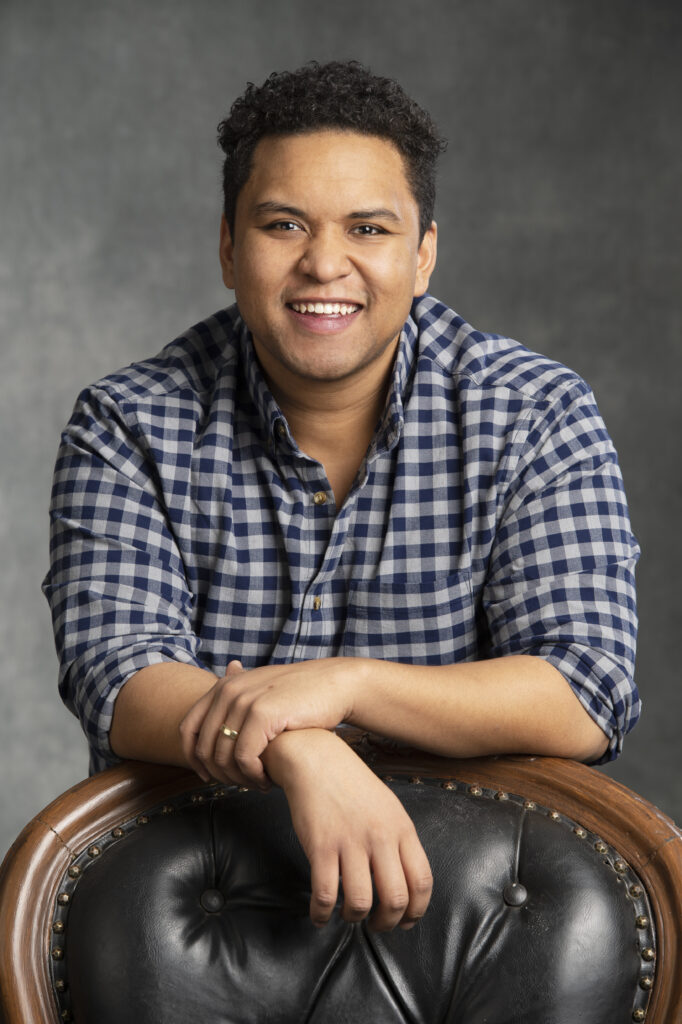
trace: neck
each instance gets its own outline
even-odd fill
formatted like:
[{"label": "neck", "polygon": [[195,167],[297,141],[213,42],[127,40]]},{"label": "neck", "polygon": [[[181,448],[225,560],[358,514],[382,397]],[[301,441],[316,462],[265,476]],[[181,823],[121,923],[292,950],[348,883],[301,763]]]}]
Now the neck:
[{"label": "neck", "polygon": [[300,377],[270,359],[269,354],[256,345],[256,351],[270,390],[286,417],[293,435],[301,448],[308,454],[314,455],[312,447],[334,443],[338,437],[343,437],[345,445],[352,437],[364,438],[368,444],[384,408],[390,387],[398,339],[379,356],[356,372],[338,380],[324,380]]},{"label": "neck", "polygon": [[311,388],[306,394],[285,394],[275,386],[273,394],[288,420],[292,432],[298,443],[306,450],[304,438],[316,437],[321,443],[325,437],[333,438],[340,434],[346,435],[368,434],[368,443],[383,410],[391,378],[373,389],[362,389],[355,386],[318,389]]},{"label": "neck", "polygon": [[391,382],[395,348],[390,359],[380,368],[373,365],[364,369],[362,374],[339,381],[314,381],[292,382],[279,375],[276,381],[266,370],[266,378],[271,391],[287,419],[291,431],[301,450],[324,466],[338,506],[342,504],[364,458],[373,435],[384,409]]}]

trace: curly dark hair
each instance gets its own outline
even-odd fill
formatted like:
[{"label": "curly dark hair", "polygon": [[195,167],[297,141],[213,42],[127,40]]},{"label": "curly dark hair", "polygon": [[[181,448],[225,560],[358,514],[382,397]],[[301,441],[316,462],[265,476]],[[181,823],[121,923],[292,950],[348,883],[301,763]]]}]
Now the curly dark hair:
[{"label": "curly dark hair", "polygon": [[383,138],[393,143],[402,155],[408,183],[419,208],[420,240],[431,224],[435,199],[436,159],[446,146],[429,115],[410,98],[395,80],[375,76],[357,61],[320,63],[313,61],[292,72],[274,72],[259,88],[249,83],[244,94],[235,101],[228,116],[218,125],[218,143],[225,154],[223,172],[224,214],[233,237],[237,198],[251,171],[253,154],[258,142],[265,136],[302,134],[329,128],[354,131]]}]

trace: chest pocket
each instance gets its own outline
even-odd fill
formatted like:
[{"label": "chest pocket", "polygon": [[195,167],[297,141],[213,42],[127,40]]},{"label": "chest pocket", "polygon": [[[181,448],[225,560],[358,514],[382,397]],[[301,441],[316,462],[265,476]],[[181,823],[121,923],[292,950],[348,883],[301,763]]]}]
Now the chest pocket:
[{"label": "chest pocket", "polygon": [[408,583],[386,582],[379,579],[353,585],[349,595],[343,653],[349,656],[382,658],[416,664],[442,664],[471,659],[476,651],[475,613],[470,573],[464,572],[445,577]]}]

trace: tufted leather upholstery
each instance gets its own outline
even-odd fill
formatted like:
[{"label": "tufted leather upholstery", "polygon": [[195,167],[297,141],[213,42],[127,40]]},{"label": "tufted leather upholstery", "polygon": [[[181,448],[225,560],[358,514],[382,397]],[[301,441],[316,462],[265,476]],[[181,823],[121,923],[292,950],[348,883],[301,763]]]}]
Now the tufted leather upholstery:
[{"label": "tufted leather upholstery", "polygon": [[520,799],[495,800],[491,792],[474,795],[465,788],[443,789],[436,780],[416,783],[390,782],[416,823],[437,880],[428,917],[408,933],[373,934],[365,925],[348,925],[338,915],[321,931],[308,921],[309,870],[291,827],[287,806],[281,790],[265,795],[229,790],[170,811],[155,810],[146,824],[128,823],[118,839],[103,838],[96,864],[87,854],[82,875],[62,888],[74,895],[64,919],[67,930],[65,973],[56,960],[58,976],[67,976],[75,1020],[107,1024],[134,1019],[139,1024],[185,1024],[189,1019],[214,1024],[373,1022],[523,1022],[527,1024],[594,1024],[631,1020],[635,1005],[647,1005],[638,984],[642,965],[638,946],[654,942],[650,929],[636,929],[637,913],[651,917],[643,895],[636,901],[627,895],[636,878],[625,879],[612,868],[618,854],[600,855],[594,850],[594,837],[579,837],[569,821],[551,819],[545,809],[526,808]]},{"label": "tufted leather upholstery", "polygon": [[[129,804],[127,817],[98,807],[102,824],[63,865],[50,887],[49,945],[44,951],[55,1021],[72,1019],[81,1024],[176,1024],[194,1021],[204,1024],[318,1024],[426,1022],[456,1024],[614,1024],[646,1019],[658,993],[662,941],[654,925],[662,920],[642,881],[612,842],[536,796],[545,786],[517,793],[486,784],[483,761],[481,784],[471,784],[471,770],[460,782],[434,770],[416,778],[404,769],[386,777],[414,820],[434,871],[435,888],[427,916],[410,932],[372,933],[365,924],[349,925],[337,913],[323,930],[314,929],[308,918],[309,872],[280,790],[265,794],[175,783],[157,802]],[[7,1023],[46,1024],[47,1017],[7,1016]],[[673,825],[663,850],[682,838]],[[598,774],[575,764],[579,771],[616,786]],[[658,1020],[674,1024],[676,1010]],[[682,1006],[668,993],[666,1006]],[[675,943],[667,937],[667,950],[674,955]]]}]

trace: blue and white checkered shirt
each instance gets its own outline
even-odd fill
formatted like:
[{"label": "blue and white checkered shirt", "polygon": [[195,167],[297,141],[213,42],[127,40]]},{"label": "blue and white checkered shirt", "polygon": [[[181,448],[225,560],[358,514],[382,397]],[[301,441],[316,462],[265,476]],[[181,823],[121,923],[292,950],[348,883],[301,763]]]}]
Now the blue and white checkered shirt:
[{"label": "blue and white checkered shirt", "polygon": [[229,660],[239,658],[246,667],[339,655],[372,657],[416,664],[442,664],[521,653],[544,657],[563,674],[585,707],[610,738],[608,757],[615,757],[640,708],[632,677],[636,628],[633,569],[637,554],[614,450],[587,385],[576,374],[504,337],[479,333],[441,303],[427,295],[416,302],[402,333],[385,412],[349,496],[338,510],[323,467],[299,449],[263,378],[247,331],[234,306],[200,323],[153,358],[113,374],[81,393],[62,440],[56,468],[51,509],[51,568],[43,586],[52,608],[63,700],[80,718],[90,744],[94,771],[116,761],[107,739],[116,695],[130,675],[150,664],[170,660],[201,666],[221,676]]}]

